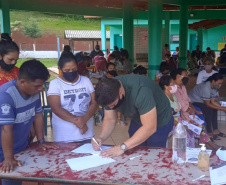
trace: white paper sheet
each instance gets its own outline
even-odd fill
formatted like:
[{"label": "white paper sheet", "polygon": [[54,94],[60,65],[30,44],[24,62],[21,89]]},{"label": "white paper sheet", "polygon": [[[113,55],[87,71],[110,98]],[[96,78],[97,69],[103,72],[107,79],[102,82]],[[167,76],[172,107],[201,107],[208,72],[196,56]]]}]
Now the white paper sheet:
[{"label": "white paper sheet", "polygon": [[222,107],[226,107],[226,102],[224,101],[220,101],[220,103]]},{"label": "white paper sheet", "polygon": [[78,171],[87,169],[100,166],[103,165],[115,162],[115,160],[111,158],[104,158],[98,155],[93,155],[89,156],[81,157],[77,158],[67,159],[66,161],[70,167],[73,171]]},{"label": "white paper sheet", "polygon": [[219,158],[220,160],[225,161],[226,161],[226,150],[221,150],[221,148],[219,148],[216,152],[216,154]]},{"label": "white paper sheet", "polygon": [[[201,148],[191,148],[187,147],[186,154],[186,162],[191,163],[198,163],[198,156],[201,150]],[[210,156],[212,152],[212,150],[206,150],[206,151],[209,155]]]},{"label": "white paper sheet", "polygon": [[200,119],[196,114],[194,119],[193,116],[194,115],[189,115],[189,118],[196,122],[197,124],[201,125],[205,122],[204,121]]},{"label": "white paper sheet", "polygon": [[[88,144],[85,144],[71,151],[71,152],[76,153],[85,153],[96,154],[100,154],[101,151],[95,151],[93,148],[91,143],[86,143]],[[105,150],[113,147],[110,146],[101,146],[102,150]]]},{"label": "white paper sheet", "polygon": [[188,129],[199,135],[200,135],[200,134],[202,130],[203,129],[195,125],[191,124],[186,121],[185,122],[183,119],[182,124],[188,126]]},{"label": "white paper sheet", "polygon": [[211,185],[221,185],[226,184],[226,174],[225,176],[226,168],[226,163],[223,164],[218,166],[212,167],[209,168],[210,173]]}]

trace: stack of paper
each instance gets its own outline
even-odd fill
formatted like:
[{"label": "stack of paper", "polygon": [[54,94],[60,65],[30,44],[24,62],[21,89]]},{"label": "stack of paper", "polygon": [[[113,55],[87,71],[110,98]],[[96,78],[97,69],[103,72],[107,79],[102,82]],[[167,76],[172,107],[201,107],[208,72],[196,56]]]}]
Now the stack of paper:
[{"label": "stack of paper", "polygon": [[[94,154],[90,156],[81,157],[69,159],[65,160],[73,171],[78,171],[87,169],[91,168],[96,167],[114,162],[115,162],[115,160],[111,158],[103,158],[103,157],[99,155],[101,151],[95,151],[93,148],[91,143],[87,143],[73,150],[72,152],[77,153],[85,153]],[[110,146],[101,146],[102,150],[105,150],[111,148]]]}]

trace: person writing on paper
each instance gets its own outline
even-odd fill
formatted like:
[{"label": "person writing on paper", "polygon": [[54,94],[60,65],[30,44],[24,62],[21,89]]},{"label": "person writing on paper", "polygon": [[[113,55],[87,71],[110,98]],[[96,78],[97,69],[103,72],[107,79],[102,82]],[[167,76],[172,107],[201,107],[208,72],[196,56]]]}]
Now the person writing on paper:
[{"label": "person writing on paper", "polygon": [[[0,173],[9,173],[13,171],[16,166],[22,166],[21,162],[17,160],[14,154],[18,153],[24,150],[28,145],[28,140],[27,140],[30,129],[33,123],[35,129],[37,140],[37,145],[44,150],[51,148],[56,149],[59,147],[45,143],[44,136],[44,122],[41,103],[40,97],[39,93],[42,91],[44,82],[49,78],[49,73],[47,69],[40,61],[34,60],[30,60],[23,63],[20,68],[19,73],[18,79],[6,83],[0,87],[0,105],[1,109],[0,114],[0,123],[1,127],[0,138],[0,162],[2,162],[2,165],[0,169]],[[23,184],[19,181],[2,180],[3,185],[19,185]]]},{"label": "person writing on paper", "polygon": [[73,54],[67,53],[60,57],[58,63],[58,67],[62,74],[61,76],[56,78],[50,82],[48,93],[48,101],[52,110],[53,114],[52,118],[52,122],[54,137],[54,142],[76,142],[81,141],[86,142],[90,142],[90,139],[94,136],[93,127],[94,121],[93,117],[98,107],[95,101],[95,95],[94,88],[91,82],[88,78],[84,76],[80,76],[77,71],[78,67]]},{"label": "person writing on paper", "polygon": [[166,143],[169,133],[172,129],[173,125],[173,119],[169,101],[158,85],[151,79],[143,75],[129,74],[128,75],[118,76],[113,79],[103,76],[96,86],[96,100],[98,104],[105,107],[103,124],[100,135],[96,139],[99,145],[98,147],[92,140],[93,146],[95,150],[99,150],[99,148],[106,139],[111,136],[117,122],[117,111],[121,112],[124,116],[133,118],[132,119],[129,130],[129,134],[131,137],[120,145],[114,146],[113,148],[102,151],[100,155],[107,157],[112,157],[121,155],[127,150],[139,145],[158,147],[166,147]]},{"label": "person writing on paper", "polygon": [[204,82],[195,86],[191,91],[189,94],[189,96],[193,104],[194,105],[200,107],[206,119],[207,124],[206,127],[209,134],[209,135],[213,137],[213,140],[217,140],[221,139],[218,137],[226,137],[226,134],[223,133],[218,130],[217,111],[218,110],[226,111],[226,107],[221,107],[217,100],[219,96],[218,92],[223,82],[223,77],[220,73],[216,73],[211,76]]}]

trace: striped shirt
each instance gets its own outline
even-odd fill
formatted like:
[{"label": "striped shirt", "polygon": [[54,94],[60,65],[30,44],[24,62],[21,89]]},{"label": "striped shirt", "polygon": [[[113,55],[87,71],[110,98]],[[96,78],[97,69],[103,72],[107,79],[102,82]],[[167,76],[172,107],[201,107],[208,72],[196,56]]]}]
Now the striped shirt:
[{"label": "striped shirt", "polygon": [[[1,125],[9,125],[13,124],[13,130],[14,142],[13,146],[14,150],[14,153],[17,153],[21,151],[26,148],[28,143],[27,141],[29,132],[31,127],[34,120],[35,114],[41,113],[42,111],[40,96],[39,94],[25,98],[18,90],[16,86],[16,80],[13,80],[7,83],[6,83],[0,87],[0,127],[1,129]],[[1,135],[1,131],[0,134],[0,155],[4,154],[3,153],[2,148]]]}]

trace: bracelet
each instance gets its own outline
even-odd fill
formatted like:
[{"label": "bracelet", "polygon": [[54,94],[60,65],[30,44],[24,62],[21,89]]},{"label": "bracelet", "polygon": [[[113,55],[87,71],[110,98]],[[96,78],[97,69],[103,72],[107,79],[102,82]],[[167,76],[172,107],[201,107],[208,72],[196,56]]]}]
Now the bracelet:
[{"label": "bracelet", "polygon": [[45,139],[44,138],[36,142],[37,144],[44,143],[45,143]]}]

